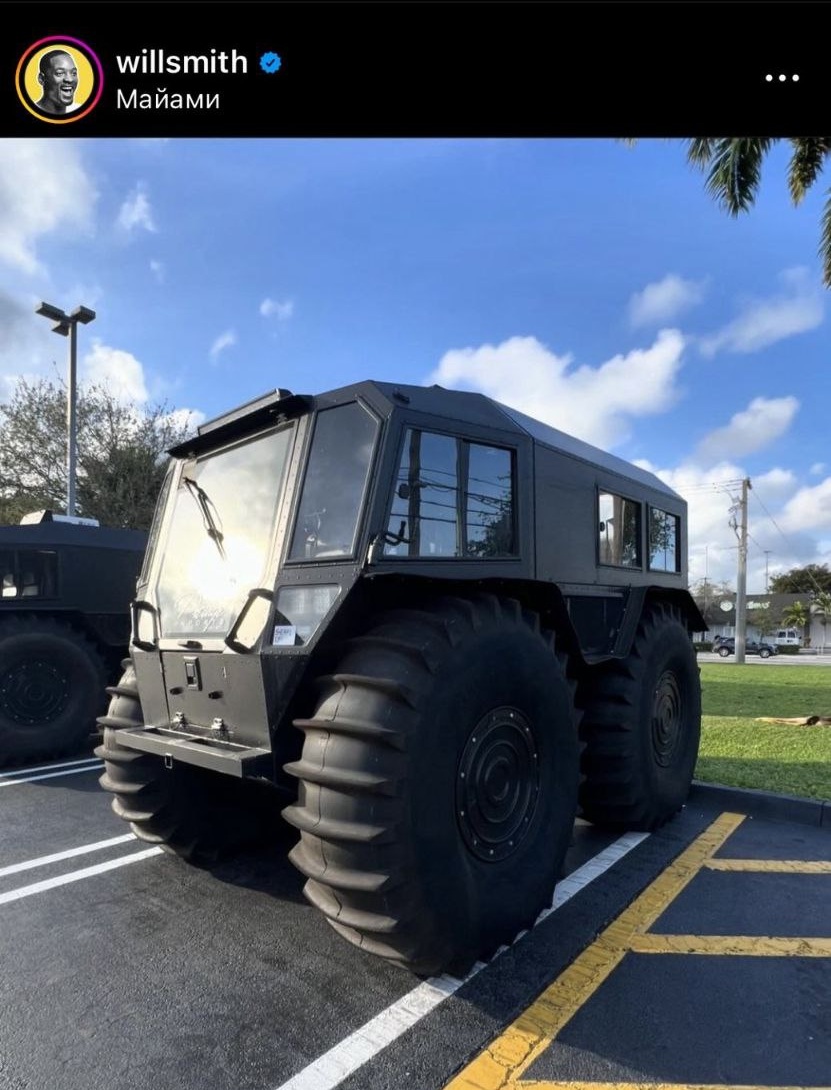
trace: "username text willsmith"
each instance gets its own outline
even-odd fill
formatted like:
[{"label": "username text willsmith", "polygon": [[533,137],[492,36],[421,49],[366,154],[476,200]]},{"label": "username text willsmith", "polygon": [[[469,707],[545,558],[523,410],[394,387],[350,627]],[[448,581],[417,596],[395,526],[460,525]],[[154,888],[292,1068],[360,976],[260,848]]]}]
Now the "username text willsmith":
[{"label": "username text willsmith", "polygon": [[181,73],[186,74],[247,74],[247,58],[233,49],[230,53],[223,50],[210,49],[209,53],[194,55],[169,54],[162,48],[145,48],[136,54],[115,57],[120,74],[144,74],[153,75]]}]

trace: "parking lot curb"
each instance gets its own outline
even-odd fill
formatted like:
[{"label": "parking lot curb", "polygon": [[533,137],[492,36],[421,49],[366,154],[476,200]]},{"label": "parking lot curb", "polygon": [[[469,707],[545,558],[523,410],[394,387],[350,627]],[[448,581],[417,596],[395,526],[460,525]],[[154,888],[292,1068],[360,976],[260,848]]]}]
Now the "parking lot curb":
[{"label": "parking lot curb", "polygon": [[704,803],[711,804],[727,809],[734,809],[750,816],[814,826],[831,832],[831,802],[804,798],[761,791],[702,782],[694,780],[688,800],[689,804]]}]

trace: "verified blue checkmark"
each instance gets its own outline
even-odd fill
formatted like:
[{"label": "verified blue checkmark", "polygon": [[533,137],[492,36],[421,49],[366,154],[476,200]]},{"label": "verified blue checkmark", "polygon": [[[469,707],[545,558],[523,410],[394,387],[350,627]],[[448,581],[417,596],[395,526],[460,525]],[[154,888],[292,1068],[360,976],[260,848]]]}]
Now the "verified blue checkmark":
[{"label": "verified blue checkmark", "polygon": [[260,66],[263,71],[270,74],[278,71],[281,66],[281,59],[279,55],[273,52],[265,52],[260,59]]}]

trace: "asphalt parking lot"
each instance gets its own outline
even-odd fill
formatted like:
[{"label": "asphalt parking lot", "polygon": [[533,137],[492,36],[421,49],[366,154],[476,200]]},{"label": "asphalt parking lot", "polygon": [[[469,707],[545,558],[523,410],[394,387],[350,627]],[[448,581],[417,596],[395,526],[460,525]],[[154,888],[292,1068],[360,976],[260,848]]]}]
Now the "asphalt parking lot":
[{"label": "asphalt parking lot", "polygon": [[302,879],[286,859],[294,831],[272,847],[203,871],[134,840],[97,783],[99,761],[77,759],[3,773],[0,779],[3,830],[0,851],[0,1090],[190,1090],[300,1090],[401,1088],[415,1090],[622,1086],[821,1087],[831,1086],[831,837],[826,827],[740,815],[703,791],[659,833],[617,836],[579,823],[553,909],[526,935],[462,982],[448,976],[422,981],[344,943],[302,897]]}]

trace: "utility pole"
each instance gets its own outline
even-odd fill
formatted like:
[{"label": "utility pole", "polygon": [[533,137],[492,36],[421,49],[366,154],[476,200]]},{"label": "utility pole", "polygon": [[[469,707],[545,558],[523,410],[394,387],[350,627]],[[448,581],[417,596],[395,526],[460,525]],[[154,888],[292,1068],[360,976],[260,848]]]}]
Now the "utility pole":
[{"label": "utility pole", "polygon": [[769,557],[771,550],[764,550],[765,554],[765,593],[768,594],[769,592]]},{"label": "utility pole", "polygon": [[740,528],[737,534],[739,539],[736,614],[735,659],[737,664],[745,664],[746,634],[746,582],[747,574],[748,506],[748,492],[752,487],[750,479],[745,477],[742,482],[741,499],[739,503],[740,513]]}]

